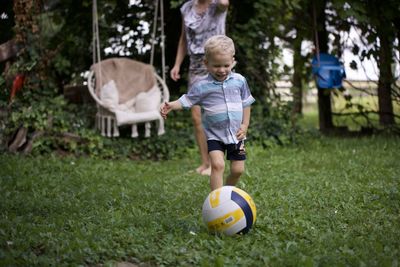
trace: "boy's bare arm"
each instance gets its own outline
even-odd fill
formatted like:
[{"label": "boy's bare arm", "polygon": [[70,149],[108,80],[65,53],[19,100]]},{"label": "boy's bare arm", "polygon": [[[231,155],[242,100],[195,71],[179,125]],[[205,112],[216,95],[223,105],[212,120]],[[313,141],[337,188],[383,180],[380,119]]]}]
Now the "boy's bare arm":
[{"label": "boy's bare arm", "polygon": [[242,123],[236,135],[236,136],[238,140],[242,140],[246,137],[247,131],[249,124],[250,120],[251,108],[250,106],[243,108],[243,114]]},{"label": "boy's bare arm", "polygon": [[167,118],[167,114],[171,111],[174,110],[178,110],[182,109],[182,105],[179,100],[174,100],[176,101],[168,102],[163,103],[160,109],[161,116],[165,119]]}]

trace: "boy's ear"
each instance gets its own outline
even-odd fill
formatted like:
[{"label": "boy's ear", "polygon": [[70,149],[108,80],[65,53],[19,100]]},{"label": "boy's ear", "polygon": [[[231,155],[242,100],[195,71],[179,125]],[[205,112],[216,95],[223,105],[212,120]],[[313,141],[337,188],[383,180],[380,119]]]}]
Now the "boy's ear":
[{"label": "boy's ear", "polygon": [[204,65],[207,65],[208,63],[208,61],[205,57],[203,61]]},{"label": "boy's ear", "polygon": [[237,62],[233,56],[233,60],[232,67],[233,69],[237,64]]}]

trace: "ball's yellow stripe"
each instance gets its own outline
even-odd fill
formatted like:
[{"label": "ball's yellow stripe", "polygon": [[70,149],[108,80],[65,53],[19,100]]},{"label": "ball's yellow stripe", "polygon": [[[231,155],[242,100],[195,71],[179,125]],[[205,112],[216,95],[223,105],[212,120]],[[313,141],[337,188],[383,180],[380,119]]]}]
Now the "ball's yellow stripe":
[{"label": "ball's yellow stripe", "polygon": [[222,189],[220,188],[218,189],[217,189],[211,192],[210,195],[209,202],[210,200],[210,205],[212,208],[216,208],[220,203],[220,197],[221,191]]},{"label": "ball's yellow stripe", "polygon": [[216,231],[221,232],[228,228],[232,225],[236,223],[242,218],[245,216],[241,208],[226,214],[225,215],[207,223],[208,229],[212,231]]}]

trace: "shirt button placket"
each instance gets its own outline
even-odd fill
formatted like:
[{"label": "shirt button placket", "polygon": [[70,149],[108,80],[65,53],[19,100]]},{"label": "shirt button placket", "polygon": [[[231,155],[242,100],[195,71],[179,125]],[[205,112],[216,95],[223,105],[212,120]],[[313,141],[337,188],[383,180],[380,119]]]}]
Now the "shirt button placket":
[{"label": "shirt button placket", "polygon": [[228,139],[230,139],[233,144],[234,142],[234,134],[232,133],[232,129],[230,127],[230,122],[231,120],[229,111],[229,107],[228,103],[229,101],[229,97],[226,93],[225,88],[226,90],[226,85],[224,80],[222,83],[222,89],[224,93],[224,95],[226,106],[228,122],[228,128],[226,129],[228,133]]}]

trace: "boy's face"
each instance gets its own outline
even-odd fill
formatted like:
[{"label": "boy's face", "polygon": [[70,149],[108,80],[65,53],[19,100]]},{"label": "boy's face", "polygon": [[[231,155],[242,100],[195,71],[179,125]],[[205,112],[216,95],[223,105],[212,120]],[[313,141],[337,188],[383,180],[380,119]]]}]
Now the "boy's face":
[{"label": "boy's face", "polygon": [[234,65],[234,57],[229,53],[213,53],[209,55],[209,57],[204,60],[204,62],[208,71],[216,80],[220,81],[224,81],[227,77]]}]

